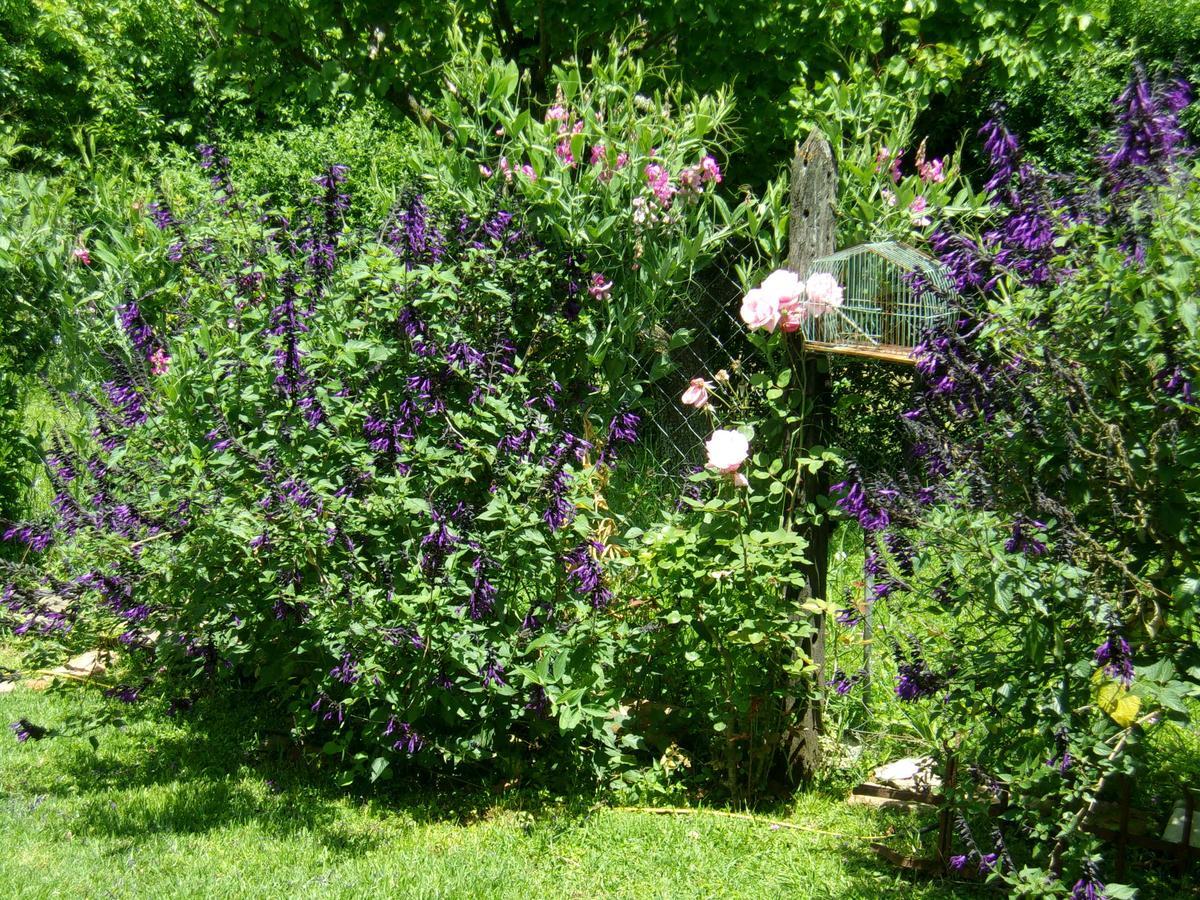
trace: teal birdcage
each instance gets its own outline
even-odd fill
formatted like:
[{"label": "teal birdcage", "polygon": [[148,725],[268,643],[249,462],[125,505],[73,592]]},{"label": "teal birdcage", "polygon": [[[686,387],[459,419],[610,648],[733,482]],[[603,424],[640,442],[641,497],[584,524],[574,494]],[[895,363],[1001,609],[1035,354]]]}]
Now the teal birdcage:
[{"label": "teal birdcage", "polygon": [[843,304],[839,309],[805,321],[803,327],[806,346],[813,351],[861,356],[912,363],[912,351],[929,328],[949,319],[954,289],[947,270],[932,258],[904,244],[889,241],[858,245],[816,260],[807,274],[825,272],[834,276],[843,289]]}]

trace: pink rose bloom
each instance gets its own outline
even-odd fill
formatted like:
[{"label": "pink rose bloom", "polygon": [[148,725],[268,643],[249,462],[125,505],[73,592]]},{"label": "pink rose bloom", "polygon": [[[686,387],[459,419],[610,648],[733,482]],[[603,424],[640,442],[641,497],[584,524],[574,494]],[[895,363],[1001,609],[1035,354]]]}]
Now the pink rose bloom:
[{"label": "pink rose bloom", "polygon": [[747,438],[739,432],[730,430],[716,430],[705,444],[707,455],[707,466],[721,474],[734,474],[746,459],[749,452],[749,443]]},{"label": "pink rose bloom", "polygon": [[740,315],[743,321],[752,329],[762,328],[769,332],[773,332],[780,322],[781,316],[778,297],[759,287],[748,292],[743,299],[740,310]]},{"label": "pink rose bloom", "polygon": [[806,283],[808,313],[815,317],[822,315],[841,306],[843,302],[843,289],[837,282],[833,275],[828,273],[818,272],[809,277]]},{"label": "pink rose bloom", "polygon": [[610,296],[612,286],[612,282],[608,280],[600,273],[594,273],[591,277],[590,284],[588,290],[592,297],[599,301],[607,301]]},{"label": "pink rose bloom", "polygon": [[692,378],[681,398],[682,404],[702,409],[708,405],[708,390],[712,385],[701,378]]},{"label": "pink rose bloom", "polygon": [[85,246],[77,246],[73,251],[74,258],[84,266],[91,266],[91,258],[89,252]]},{"label": "pink rose bloom", "polygon": [[702,159],[700,163],[700,169],[704,182],[710,182],[721,183],[722,179],[722,174],[719,166],[715,158],[710,155],[706,154]]},{"label": "pink rose bloom", "polygon": [[804,304],[805,290],[804,282],[794,273],[785,269],[779,269],[769,275],[761,285],[761,289],[769,295],[775,297],[780,313],[780,326],[783,331],[789,333],[798,330],[807,314],[807,310]]},{"label": "pink rose bloom", "polygon": [[152,376],[164,376],[169,370],[171,358],[162,348],[157,348],[149,358],[151,369]]}]

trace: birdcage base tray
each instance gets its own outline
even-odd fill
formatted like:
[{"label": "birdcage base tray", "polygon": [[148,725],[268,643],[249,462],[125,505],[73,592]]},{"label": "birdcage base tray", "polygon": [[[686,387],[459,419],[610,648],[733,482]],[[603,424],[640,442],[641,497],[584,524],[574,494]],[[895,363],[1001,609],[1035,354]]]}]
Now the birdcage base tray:
[{"label": "birdcage base tray", "polygon": [[875,345],[830,343],[817,341],[805,341],[804,346],[808,352],[843,355],[908,365],[916,365],[912,347],[886,344]]}]

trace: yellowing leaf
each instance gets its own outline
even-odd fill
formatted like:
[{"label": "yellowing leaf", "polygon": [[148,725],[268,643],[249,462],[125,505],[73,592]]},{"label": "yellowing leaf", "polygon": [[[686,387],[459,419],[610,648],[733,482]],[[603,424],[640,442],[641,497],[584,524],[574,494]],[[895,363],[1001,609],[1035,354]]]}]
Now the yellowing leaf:
[{"label": "yellowing leaf", "polygon": [[1119,682],[1105,677],[1102,670],[1097,670],[1092,679],[1095,685],[1094,696],[1096,704],[1114,720],[1120,727],[1129,727],[1137,720],[1140,704],[1140,698],[1130,692]]}]

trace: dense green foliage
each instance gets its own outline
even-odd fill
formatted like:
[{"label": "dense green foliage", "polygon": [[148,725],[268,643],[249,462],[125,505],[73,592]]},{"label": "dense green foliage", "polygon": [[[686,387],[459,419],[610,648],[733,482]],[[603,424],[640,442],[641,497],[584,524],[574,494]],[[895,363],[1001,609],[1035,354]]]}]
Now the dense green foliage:
[{"label": "dense green foliage", "polygon": [[[854,2],[848,6],[510,3],[416,4],[405,19],[379,4],[117,2],[109,6],[0,0],[0,100],[6,111],[0,206],[0,626],[37,639],[28,658],[43,661],[98,646],[121,654],[109,699],[177,713],[249,692],[268,704],[300,753],[344,785],[396,777],[606,785],[654,793],[682,784],[734,802],[760,798],[789,774],[780,759],[825,705],[832,723],[878,735],[877,753],[918,750],[958,764],[954,867],[1032,895],[1086,893],[1104,881],[1088,817],[1129,773],[1142,796],[1170,800],[1195,773],[1194,716],[1200,692],[1195,524],[1200,518],[1197,409],[1200,186],[1185,131],[1198,115],[1179,76],[1200,75],[1193,0],[1172,4]],[[813,398],[799,328],[809,317],[841,315],[843,285],[780,270],[788,227],[783,169],[792,139],[814,126],[829,137],[838,166],[838,243],[899,239],[940,256],[960,289],[949,322],[920,345],[916,370],[834,361],[831,396]],[[835,502],[846,516],[828,596],[812,596],[811,555]],[[661,415],[684,435],[667,471],[645,427]],[[837,448],[804,446],[814,408],[832,405]],[[824,615],[834,650],[823,668],[813,638]],[[735,279],[745,296],[718,300],[705,287]],[[999,114],[1030,134],[1027,146],[994,119]],[[846,469],[846,481],[827,496],[828,470]],[[18,742],[41,736],[18,720]],[[55,403],[31,416],[32,395]]]}]

